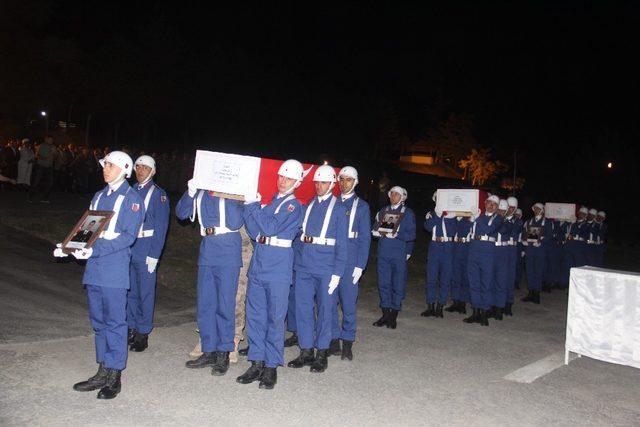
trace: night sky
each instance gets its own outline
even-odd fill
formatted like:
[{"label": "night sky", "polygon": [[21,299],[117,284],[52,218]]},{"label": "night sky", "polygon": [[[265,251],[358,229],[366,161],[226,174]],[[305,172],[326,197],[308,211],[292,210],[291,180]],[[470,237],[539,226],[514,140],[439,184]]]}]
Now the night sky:
[{"label": "night sky", "polygon": [[[176,149],[200,147],[283,158],[293,156],[310,162],[323,153],[337,159],[368,157],[380,130],[381,111],[398,119],[398,131],[409,140],[417,140],[451,112],[472,114],[477,142],[492,149],[497,157],[510,164],[517,149],[521,174],[527,178],[526,191],[544,198],[577,198],[610,210],[624,199],[629,184],[640,178],[635,166],[639,141],[638,35],[640,8],[623,2],[522,2],[517,6],[501,2],[447,2],[449,6],[391,4],[387,6],[304,4],[229,9],[192,6],[73,1],[3,1],[0,12],[0,94],[2,119],[26,120],[46,108],[55,120],[70,118],[83,127],[88,113],[92,114],[92,141],[108,146],[117,126],[119,143],[146,148]],[[612,171],[605,169],[608,161],[615,162]]]}]

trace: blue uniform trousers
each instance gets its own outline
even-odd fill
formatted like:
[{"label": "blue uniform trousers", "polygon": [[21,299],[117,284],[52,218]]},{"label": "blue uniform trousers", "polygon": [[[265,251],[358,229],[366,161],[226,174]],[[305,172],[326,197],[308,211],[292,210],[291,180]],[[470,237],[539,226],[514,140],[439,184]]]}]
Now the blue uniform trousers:
[{"label": "blue uniform trousers", "polygon": [[547,241],[545,245],[543,246],[545,255],[545,265],[543,275],[543,282],[548,283],[553,282],[554,277],[554,258],[555,254],[554,249],[555,243],[552,241]]},{"label": "blue uniform trousers", "polygon": [[508,257],[507,266],[509,273],[508,282],[506,288],[506,304],[514,304],[514,298],[515,288],[517,277],[517,264],[520,258],[518,249],[516,245],[511,245],[513,246],[508,246]]},{"label": "blue uniform trousers", "polygon": [[528,290],[533,291],[539,291],[541,290],[545,272],[546,256],[546,248],[543,246],[535,247],[530,245],[525,248],[526,256],[526,274],[528,286]]},{"label": "blue uniform trousers", "polygon": [[235,305],[240,267],[206,266],[201,264],[198,268],[197,299],[197,319],[203,352],[221,351],[229,352],[234,350],[235,321]]},{"label": "blue uniform trousers", "polygon": [[121,370],[125,369],[128,351],[127,346],[127,326],[126,315],[127,289],[121,288],[113,288],[90,285],[86,285],[86,290],[88,302],[90,319],[95,336],[96,361],[103,364],[107,368]]},{"label": "blue uniform trousers", "polygon": [[601,267],[601,269],[604,265],[604,264],[605,245],[601,244],[597,245],[597,249],[596,262],[595,266],[597,267]]},{"label": "blue uniform trousers", "polygon": [[332,339],[341,339],[351,341],[355,341],[357,319],[356,312],[359,284],[353,284],[353,278],[351,275],[356,266],[348,265],[337,289],[334,293],[338,293],[338,300],[342,313],[342,321],[341,325],[338,311],[338,303],[332,304],[333,309],[332,318]]},{"label": "blue uniform trousers", "polygon": [[569,284],[570,269],[573,267],[580,267],[586,265],[586,258],[584,253],[586,244],[582,241],[570,240],[565,243],[565,249],[563,267],[563,284]]},{"label": "blue uniform trousers", "polygon": [[562,282],[562,269],[564,252],[563,245],[554,242],[549,244],[550,246],[551,256],[549,260],[551,263],[551,282],[560,283]]},{"label": "blue uniform trousers", "polygon": [[289,292],[288,301],[288,306],[286,316],[286,320],[287,328],[286,328],[289,332],[293,332],[297,333],[296,317],[295,308],[296,307],[295,300],[295,272],[293,277],[294,283],[291,284]]},{"label": "blue uniform trousers", "polygon": [[522,280],[523,275],[525,268],[525,259],[521,255],[524,250],[524,246],[519,242],[516,246],[516,274],[514,286],[518,287]]},{"label": "blue uniform trousers", "polygon": [[149,273],[145,262],[131,262],[130,267],[130,288],[127,297],[127,320],[129,329],[133,329],[142,334],[149,334],[153,328],[153,319],[155,304],[156,282],[156,271]]},{"label": "blue uniform trousers", "polygon": [[405,259],[401,258],[378,257],[377,264],[378,285],[380,297],[380,307],[392,309],[400,311],[402,307],[402,302],[405,296],[407,277],[407,264]]},{"label": "blue uniform trousers", "polygon": [[328,286],[331,278],[331,274],[320,275],[297,271],[295,276],[296,318],[300,349],[328,349],[332,336],[332,313],[333,307],[336,303],[336,291],[332,295],[328,295]]},{"label": "blue uniform trousers", "polygon": [[445,304],[448,298],[451,281],[453,262],[453,242],[436,242],[432,241],[429,246],[426,270],[426,286],[425,290],[426,296],[426,304],[436,303]]},{"label": "blue uniform trousers", "polygon": [[597,267],[599,262],[598,261],[600,249],[600,245],[594,244],[585,244],[585,261],[586,265],[593,266]]},{"label": "blue uniform trousers", "polygon": [[469,243],[454,243],[453,256],[453,261],[451,285],[450,293],[452,299],[458,301],[469,302],[469,284],[467,272],[468,255]]},{"label": "blue uniform trousers", "polygon": [[494,277],[492,293],[492,305],[500,308],[504,308],[507,298],[507,290],[510,286],[511,273],[510,262],[511,258],[510,254],[511,250],[511,246],[500,246],[495,248],[494,259]]},{"label": "blue uniform trousers", "polygon": [[467,271],[468,275],[471,300],[471,303],[474,308],[486,310],[490,308],[492,301],[491,291],[493,278],[495,243],[491,242],[477,241],[472,241],[468,257]]},{"label": "blue uniform trousers", "polygon": [[264,361],[267,367],[274,368],[284,364],[284,322],[287,311],[288,298],[290,287],[289,283],[273,281],[263,281],[249,275],[246,305],[246,315],[249,344],[248,361]]}]

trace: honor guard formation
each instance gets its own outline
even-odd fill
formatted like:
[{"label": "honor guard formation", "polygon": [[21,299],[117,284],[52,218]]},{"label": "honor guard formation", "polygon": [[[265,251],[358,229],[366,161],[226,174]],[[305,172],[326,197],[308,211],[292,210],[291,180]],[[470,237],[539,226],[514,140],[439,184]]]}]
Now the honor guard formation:
[{"label": "honor guard formation", "polygon": [[[307,174],[299,160],[284,161],[277,172],[277,187],[268,205],[261,205],[262,195],[238,201],[198,188],[192,178],[174,210],[178,219],[198,222],[201,239],[197,279],[197,324],[200,341],[185,364],[188,369],[210,368],[211,375],[223,376],[239,355],[245,355],[250,365],[236,380],[240,385],[258,382],[261,389],[272,389],[277,383],[277,368],[284,365],[284,346],[299,346],[299,355],[286,363],[287,367],[320,373],[328,369],[328,357],[340,355],[342,360],[352,361],[357,329],[358,284],[368,263],[372,236],[377,240],[377,281],[382,315],[372,325],[395,329],[405,296],[408,276],[407,267],[416,239],[416,216],[407,205],[408,191],[397,185],[388,190],[389,204],[376,213],[373,227],[369,205],[355,193],[359,172],[350,165],[338,171],[328,165],[318,166],[312,178],[316,195],[304,206],[294,195]],[[587,265],[601,267],[606,245],[606,213],[581,206],[573,223],[546,219],[543,203],[533,204],[530,218],[524,221],[515,196],[504,199],[490,194],[482,208],[468,215],[434,209],[425,215],[423,227],[430,236],[426,268],[424,317],[443,318],[444,312],[468,314],[462,322],[489,326],[489,320],[513,315],[514,293],[525,271],[529,292],[521,301],[540,304],[540,292],[567,288],[571,267]],[[146,154],[133,161],[127,153],[113,150],[100,161],[106,186],[94,195],[89,209],[114,212],[106,227],[90,248],[74,250],[70,255],[86,262],[84,280],[91,324],[95,332],[96,374],[72,387],[78,391],[98,390],[98,399],[113,399],[121,391],[121,377],[130,351],[142,353],[148,346],[153,324],[157,270],[165,242],[170,216],[168,194],[153,181],[157,162]],[[238,350],[246,320],[247,347]],[[59,243],[53,255],[67,257]],[[135,170],[136,182],[132,188],[127,181]],[[333,190],[337,183],[340,195],[335,197]],[[285,328],[292,333],[285,340]]]}]

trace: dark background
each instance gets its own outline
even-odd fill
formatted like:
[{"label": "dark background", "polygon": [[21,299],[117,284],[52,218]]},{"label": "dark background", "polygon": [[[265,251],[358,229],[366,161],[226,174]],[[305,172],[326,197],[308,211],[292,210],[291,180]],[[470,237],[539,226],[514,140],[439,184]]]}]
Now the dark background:
[{"label": "dark background", "polygon": [[328,156],[338,164],[372,158],[372,151],[386,121],[393,120],[398,133],[409,142],[423,138],[431,127],[451,113],[465,113],[473,116],[474,136],[481,145],[491,147],[495,156],[511,166],[515,150],[518,157],[518,175],[526,178],[526,199],[573,201],[608,211],[610,221],[638,221],[636,196],[638,141],[638,35],[640,8],[631,2],[450,2],[446,6],[423,3],[370,6],[365,4],[283,3],[277,6],[211,7],[211,2],[198,5],[77,1],[41,1],[2,2],[0,9],[0,123],[39,124],[38,112],[47,109],[52,120],[70,120],[82,128],[91,113],[91,142],[96,145],[125,144],[151,150],[191,150],[197,146],[277,158],[296,157],[305,162]]}]

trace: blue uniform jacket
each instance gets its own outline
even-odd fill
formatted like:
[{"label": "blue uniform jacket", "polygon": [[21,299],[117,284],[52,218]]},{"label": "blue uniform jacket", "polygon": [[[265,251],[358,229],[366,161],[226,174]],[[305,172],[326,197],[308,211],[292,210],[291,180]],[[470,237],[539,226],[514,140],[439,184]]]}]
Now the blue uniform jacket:
[{"label": "blue uniform jacket", "polygon": [[552,240],[554,231],[553,225],[553,221],[545,218],[544,216],[540,216],[542,217],[538,220],[534,217],[531,218],[524,223],[523,230],[523,241],[526,241],[527,229],[529,226],[536,227],[543,227],[543,233],[540,237],[540,246],[544,246]]},{"label": "blue uniform jacket", "polygon": [[458,217],[460,219],[456,218],[457,225],[456,223],[456,236],[454,237],[470,239],[471,235],[471,230],[473,223],[469,219],[462,217]]},{"label": "blue uniform jacket", "polygon": [[[131,247],[136,239],[144,217],[144,205],[138,194],[124,181],[117,190],[108,196],[109,186],[94,195],[91,204],[93,210],[100,210],[113,211],[115,207],[118,196],[123,196],[117,219],[114,215],[110,221],[116,221],[113,231],[117,236],[109,241],[107,233],[96,240],[92,247],[93,251],[87,262],[82,282],[86,285],[129,289],[129,266],[131,258]],[[110,229],[108,223],[104,230]]]},{"label": "blue uniform jacket", "polygon": [[[303,210],[299,201],[295,198],[285,201],[286,197],[278,199],[273,197],[270,204],[261,208],[259,203],[253,203],[245,206],[244,216],[246,228],[249,235],[254,241],[259,236],[272,237],[288,240],[295,240],[302,223]],[[294,255],[294,248],[286,248],[260,244],[255,244],[254,250],[249,270],[249,276],[261,280],[292,284],[292,275]]]},{"label": "blue uniform jacket", "polygon": [[[336,275],[342,277],[345,271],[347,259],[347,232],[348,226],[346,210],[337,199],[330,217],[328,229],[325,237],[335,239],[335,246],[323,245],[308,243],[303,243],[297,252],[294,261],[294,271],[323,275]],[[333,196],[321,202],[316,198],[312,199],[313,203],[306,227],[306,236],[320,237],[326,211]],[[304,207],[305,214],[309,208],[309,204]]]},{"label": "blue uniform jacket", "polygon": [[579,237],[585,240],[588,240],[589,234],[589,227],[585,220],[581,221],[579,220],[570,224],[567,232],[567,236],[571,236],[574,238]]},{"label": "blue uniform jacket", "polygon": [[[352,197],[343,201],[339,200],[346,211],[347,221],[347,232],[351,231],[357,233],[357,237],[352,237],[348,238],[347,262],[347,268],[359,267],[364,270],[368,261],[371,239],[370,231],[371,227],[370,210],[368,203],[354,194]],[[352,208],[356,198],[358,199],[355,216],[353,222],[352,230],[349,230],[349,223],[351,219],[352,212]],[[344,275],[350,277],[353,271],[346,271]]]},{"label": "blue uniform jacket", "polygon": [[[472,237],[487,236],[495,239],[504,219],[495,213],[491,215],[487,215],[486,213],[483,213],[474,220],[472,227]],[[495,243],[490,241],[486,241],[472,240],[472,248],[478,250],[487,250],[492,251],[495,247]]]},{"label": "blue uniform jacket", "polygon": [[141,188],[137,183],[133,188],[144,202],[151,188],[153,188],[148,205],[145,208],[145,215],[142,230],[147,233],[153,229],[153,235],[148,237],[139,237],[134,244],[132,248],[132,262],[146,262],[146,257],[159,259],[162,253],[169,223],[170,211],[170,203],[165,191],[156,185],[153,181],[150,181]]},{"label": "blue uniform jacket", "polygon": [[[396,238],[389,238],[383,235],[379,238],[378,247],[378,257],[384,257],[392,259],[401,259],[405,260],[407,255],[411,255],[416,237],[416,227],[415,216],[411,208],[405,207],[405,211],[400,223]],[[376,220],[379,220],[384,213],[399,214],[405,204],[400,204],[399,208],[393,209],[389,206],[382,209],[376,214]]]},{"label": "blue uniform jacket", "polygon": [[509,237],[514,240],[512,241],[517,243],[520,239],[522,232],[523,223],[521,219],[517,218],[513,215],[511,218],[512,223],[511,232]]},{"label": "blue uniform jacket", "polygon": [[[229,267],[242,266],[242,240],[239,232],[232,232],[224,234],[207,236],[202,238],[198,263],[199,266],[222,266]],[[203,227],[220,227],[219,206],[221,199],[209,191],[199,190],[193,198],[186,191],[176,206],[176,216],[182,220],[189,218],[195,220],[196,212],[195,199],[202,193],[202,201],[201,210],[202,218],[200,218]],[[244,207],[242,202],[230,199],[225,199],[225,225],[231,230],[239,230],[243,224],[243,213]]]},{"label": "blue uniform jacket", "polygon": [[496,237],[496,242],[504,242],[509,241],[512,235],[514,226],[514,222],[512,218],[502,217],[502,223],[499,228]]},{"label": "blue uniform jacket", "polygon": [[553,241],[557,244],[561,244],[565,241],[568,230],[570,223],[563,221],[554,221]]},{"label": "blue uniform jacket", "polygon": [[[456,235],[458,223],[455,217],[449,218],[442,216],[438,216],[434,211],[430,211],[426,216],[424,224],[424,229],[433,235],[431,237],[445,237],[452,239]],[[445,228],[446,230],[446,236],[445,233]]]}]

